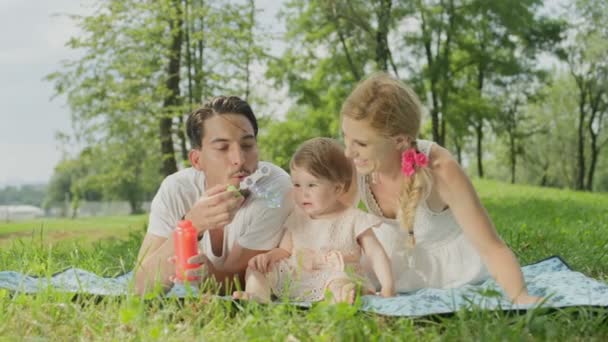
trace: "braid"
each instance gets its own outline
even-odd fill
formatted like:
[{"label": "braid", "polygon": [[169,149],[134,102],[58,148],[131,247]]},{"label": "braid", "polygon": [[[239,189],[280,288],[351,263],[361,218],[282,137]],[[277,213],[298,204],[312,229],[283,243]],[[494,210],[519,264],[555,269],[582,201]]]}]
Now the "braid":
[{"label": "braid", "polygon": [[[399,201],[400,215],[399,220],[402,228],[406,230],[408,234],[407,245],[411,248],[415,247],[416,241],[414,231],[414,222],[416,210],[417,207],[423,194],[426,194],[430,183],[430,173],[428,168],[417,168],[414,174],[410,177],[405,177],[401,189]],[[417,143],[414,141],[411,146],[418,152]]]}]

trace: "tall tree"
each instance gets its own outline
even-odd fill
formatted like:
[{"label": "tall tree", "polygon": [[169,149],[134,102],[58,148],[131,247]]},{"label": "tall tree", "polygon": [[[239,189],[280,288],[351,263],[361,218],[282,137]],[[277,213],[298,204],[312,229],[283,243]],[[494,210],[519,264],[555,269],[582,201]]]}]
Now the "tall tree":
[{"label": "tall tree", "polygon": [[[406,9],[407,17],[413,22],[418,24],[418,28],[405,33],[405,39],[408,45],[413,46],[412,54],[424,59],[425,63],[420,67],[423,71],[418,93],[425,100],[430,97],[429,101],[432,130],[432,139],[441,145],[445,145],[448,107],[448,101],[450,97],[451,85],[452,57],[454,46],[454,37],[463,21],[463,13],[466,9],[465,4],[460,4],[453,0],[417,0],[415,1],[402,1]],[[418,70],[413,73],[418,74]]]},{"label": "tall tree", "polygon": [[180,74],[181,54],[183,38],[183,29],[182,4],[181,0],[172,0],[166,8],[168,14],[166,19],[168,23],[170,38],[170,44],[168,52],[167,71],[167,76],[165,81],[165,85],[167,92],[163,101],[163,115],[161,115],[159,125],[159,132],[162,161],[161,173],[166,176],[170,175],[177,171],[177,166],[173,142],[173,119],[176,115],[175,111],[180,102]]},{"label": "tall tree", "polygon": [[510,175],[510,180],[513,185],[516,181],[516,177],[518,161],[526,152],[525,145],[528,138],[535,135],[549,133],[545,123],[534,122],[533,117],[529,111],[526,111],[526,105],[542,101],[542,96],[538,88],[542,87],[543,82],[533,82],[538,77],[545,78],[539,74],[531,73],[527,73],[508,78],[506,83],[501,87],[504,95],[495,97],[501,107],[497,112],[496,119],[493,124],[493,130],[499,134],[506,137]]},{"label": "tall tree", "polygon": [[[79,145],[94,148],[106,164],[97,166],[106,174],[85,176],[104,186],[104,197],[129,200],[135,213],[141,209],[141,202],[161,178],[177,170],[174,142],[179,141],[182,161],[187,158],[187,154],[183,123],[184,113],[188,112],[206,96],[219,93],[246,95],[239,81],[234,78],[243,74],[239,70],[250,69],[261,51],[251,36],[255,25],[252,0],[248,5],[220,4],[208,4],[200,0],[166,0],[150,2],[131,0],[112,0],[99,3],[99,10],[89,17],[73,17],[81,27],[83,34],[72,38],[67,45],[71,48],[82,51],[83,57],[64,63],[62,70],[47,76],[54,83],[57,94],[66,94],[71,111],[71,119],[76,133],[75,140]],[[250,58],[245,62],[234,55],[250,48]],[[243,22],[248,23],[245,34],[237,35],[243,27]],[[242,19],[244,13],[248,14],[247,19]],[[161,149],[150,149],[153,145]]]},{"label": "tall tree", "polygon": [[[466,19],[455,38],[460,58],[457,62],[467,83],[472,81],[477,92],[473,95],[481,99],[487,98],[486,102],[503,92],[506,79],[524,75],[534,76],[537,72],[535,70],[536,59],[540,51],[549,49],[560,40],[563,22],[538,16],[537,13],[542,2],[538,0],[527,0],[525,1],[505,1],[499,2],[471,1],[463,15]],[[483,158],[483,146],[485,130],[492,126],[499,110],[488,111],[488,106],[482,106],[468,114],[470,124],[476,137],[477,172],[479,177],[484,177]]]},{"label": "tall tree", "polygon": [[[593,191],[593,180],[600,152],[608,139],[602,137],[606,131],[606,120],[608,108],[608,26],[604,20],[608,6],[605,2],[589,0],[581,0],[576,2],[576,17],[572,18],[573,23],[572,34],[573,38],[567,45],[561,55],[567,61],[570,72],[576,82],[578,93],[577,152],[577,173],[575,189]],[[585,151],[588,144],[590,151]],[[590,141],[586,142],[588,133]]]}]

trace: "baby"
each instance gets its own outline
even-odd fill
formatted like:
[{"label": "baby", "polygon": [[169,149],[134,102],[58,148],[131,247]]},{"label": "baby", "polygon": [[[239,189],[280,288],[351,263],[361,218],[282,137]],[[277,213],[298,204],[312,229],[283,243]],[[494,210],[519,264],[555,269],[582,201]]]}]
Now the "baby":
[{"label": "baby", "polygon": [[363,252],[369,260],[381,286],[381,295],[385,297],[394,295],[393,277],[389,260],[372,229],[382,223],[379,219],[340,201],[352,186],[353,166],[345,156],[340,144],[330,138],[316,138],[304,142],[297,150],[290,163],[295,209],[285,222],[285,232],[279,247],[250,259],[246,273],[246,287],[244,292],[234,292],[233,297],[237,299],[250,299],[267,303],[273,294],[278,297],[286,297],[292,300],[313,302],[323,300],[328,292],[333,302],[354,303],[357,286],[362,285],[362,293],[375,293],[374,289],[364,277],[359,261]]}]

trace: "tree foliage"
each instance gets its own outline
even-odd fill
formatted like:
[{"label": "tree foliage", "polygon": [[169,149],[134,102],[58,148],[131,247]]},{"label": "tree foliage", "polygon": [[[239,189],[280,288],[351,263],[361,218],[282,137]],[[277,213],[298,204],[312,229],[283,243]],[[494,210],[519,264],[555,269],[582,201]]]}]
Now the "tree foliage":
[{"label": "tree foliage", "polygon": [[[605,155],[608,93],[606,2],[602,0],[572,0],[567,15],[548,15],[543,0],[484,1],[480,0],[326,0],[285,0],[281,5],[280,17],[285,26],[279,44],[284,47],[278,55],[268,53],[269,34],[260,24],[260,11],[254,0],[223,1],[187,0],[162,0],[151,2],[131,0],[99,1],[97,11],[89,17],[75,17],[84,34],[72,38],[67,45],[82,52],[81,58],[66,62],[61,70],[49,76],[59,94],[67,95],[76,134],[71,139],[86,148],[86,153],[67,158],[58,166],[52,183],[54,202],[64,201],[67,192],[73,201],[92,191],[102,197],[129,200],[134,212],[140,211],[142,202],[157,188],[161,178],[188,164],[188,147],[183,128],[186,115],[207,97],[230,93],[247,99],[259,115],[264,105],[285,101],[291,105],[277,116],[261,115],[259,142],[263,157],[287,169],[293,151],[302,141],[315,136],[339,137],[339,112],[343,101],[358,81],[375,71],[385,71],[411,85],[422,99],[428,113],[422,134],[451,150],[472,174],[543,185],[607,191],[608,160]],[[545,62],[555,56],[560,58],[556,68],[550,70]],[[565,163],[559,159],[566,150],[575,162]]]}]

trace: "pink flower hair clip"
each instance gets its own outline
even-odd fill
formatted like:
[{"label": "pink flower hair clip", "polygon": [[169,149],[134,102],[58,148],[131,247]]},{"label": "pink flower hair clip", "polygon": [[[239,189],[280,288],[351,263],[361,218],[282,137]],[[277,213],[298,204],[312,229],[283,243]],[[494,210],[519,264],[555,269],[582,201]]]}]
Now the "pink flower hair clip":
[{"label": "pink flower hair clip", "polygon": [[426,155],[421,152],[417,152],[415,148],[409,148],[402,153],[401,158],[401,170],[403,174],[407,177],[411,177],[416,171],[416,167],[421,168],[427,167],[428,163],[428,159]]}]

